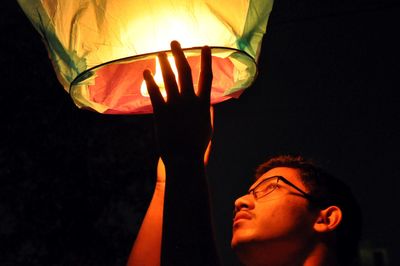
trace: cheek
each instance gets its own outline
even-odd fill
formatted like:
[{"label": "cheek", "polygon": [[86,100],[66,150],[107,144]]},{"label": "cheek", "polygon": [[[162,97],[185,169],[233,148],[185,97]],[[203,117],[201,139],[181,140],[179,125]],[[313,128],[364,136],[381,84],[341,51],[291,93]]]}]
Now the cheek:
[{"label": "cheek", "polygon": [[285,204],[283,205],[270,206],[269,208],[263,208],[259,214],[259,217],[257,217],[257,235],[261,238],[279,238],[292,235],[296,235],[308,227],[309,220],[308,218],[308,211],[304,205],[299,205],[298,202],[293,202],[285,201]]}]

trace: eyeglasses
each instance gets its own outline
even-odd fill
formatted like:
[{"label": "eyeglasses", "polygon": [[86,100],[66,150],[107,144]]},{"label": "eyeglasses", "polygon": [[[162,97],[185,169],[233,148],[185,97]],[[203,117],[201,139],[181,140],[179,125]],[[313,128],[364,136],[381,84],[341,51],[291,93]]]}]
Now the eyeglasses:
[{"label": "eyeglasses", "polygon": [[262,181],[253,188],[248,191],[248,193],[253,195],[256,200],[266,196],[276,190],[279,186],[279,182],[281,181],[292,187],[298,191],[299,192],[300,192],[303,197],[309,200],[313,201],[317,200],[313,196],[305,192],[289,181],[285,178],[281,176],[274,176],[267,178]]}]

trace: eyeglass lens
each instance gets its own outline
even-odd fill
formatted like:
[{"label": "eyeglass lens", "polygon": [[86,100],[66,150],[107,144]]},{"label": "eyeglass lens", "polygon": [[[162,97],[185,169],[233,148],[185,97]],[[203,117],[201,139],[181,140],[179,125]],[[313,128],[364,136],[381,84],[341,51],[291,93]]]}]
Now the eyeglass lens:
[{"label": "eyeglass lens", "polygon": [[256,199],[263,197],[271,193],[277,188],[279,180],[279,177],[273,177],[265,179],[261,182],[254,188],[251,191]]}]

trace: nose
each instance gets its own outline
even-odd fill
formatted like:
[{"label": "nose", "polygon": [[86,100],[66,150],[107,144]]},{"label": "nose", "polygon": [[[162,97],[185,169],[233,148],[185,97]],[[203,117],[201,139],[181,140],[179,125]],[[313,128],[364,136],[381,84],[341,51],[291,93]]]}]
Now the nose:
[{"label": "nose", "polygon": [[247,194],[245,195],[244,195],[235,200],[234,205],[234,211],[235,213],[243,209],[250,210],[254,208],[254,198],[251,194]]}]

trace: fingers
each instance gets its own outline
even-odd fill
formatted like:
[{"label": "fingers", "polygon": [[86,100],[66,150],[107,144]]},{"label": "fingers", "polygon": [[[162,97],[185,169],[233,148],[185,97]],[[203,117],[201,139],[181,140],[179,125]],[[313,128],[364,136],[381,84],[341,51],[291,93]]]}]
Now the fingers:
[{"label": "fingers", "polygon": [[210,101],[211,88],[213,76],[212,71],[212,63],[211,50],[208,46],[204,46],[202,49],[201,58],[201,69],[198,87],[199,87],[199,89],[198,96],[205,101],[208,102]]},{"label": "fingers", "polygon": [[180,44],[176,41],[172,41],[171,44],[171,49],[174,56],[175,62],[179,75],[178,74],[179,80],[179,87],[180,85],[182,95],[193,96],[195,96],[193,85],[191,70],[190,66],[181,48]]},{"label": "fingers", "polygon": [[143,73],[143,76],[146,83],[147,88],[153,108],[155,111],[159,109],[164,103],[164,100],[158,86],[157,85],[150,71],[149,70],[145,70]]},{"label": "fingers", "polygon": [[162,52],[158,56],[162,73],[165,88],[167,95],[167,102],[171,102],[176,100],[179,96],[178,86],[177,85],[176,81],[175,76],[169,63],[168,58],[166,53]]},{"label": "fingers", "polygon": [[[171,48],[175,61],[178,72],[179,84],[182,96],[194,96],[196,95],[194,91],[191,71],[190,67],[178,41],[173,41],[171,44]],[[211,88],[213,76],[212,71],[212,62],[211,49],[207,46],[203,46],[201,53],[201,69],[198,87],[199,87],[198,96],[204,101],[209,103],[210,101]],[[175,102],[180,96],[174,73],[169,63],[166,53],[162,52],[158,56],[161,68],[165,88],[167,95],[167,102]],[[158,86],[155,82],[154,79],[149,70],[147,70],[143,73],[151,100],[154,109],[156,109],[165,103]]]}]

